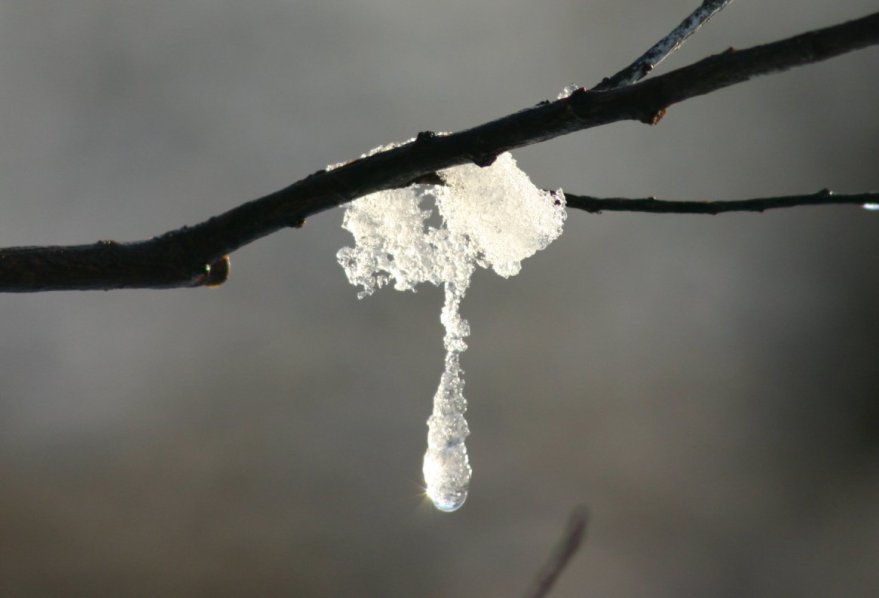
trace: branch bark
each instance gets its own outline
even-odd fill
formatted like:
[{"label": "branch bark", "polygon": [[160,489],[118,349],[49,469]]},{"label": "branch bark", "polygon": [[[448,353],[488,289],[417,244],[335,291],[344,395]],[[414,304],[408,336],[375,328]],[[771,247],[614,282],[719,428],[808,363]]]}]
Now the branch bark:
[{"label": "branch bark", "polygon": [[608,90],[630,85],[642,79],[667,57],[682,46],[686,40],[711,18],[730,4],[734,0],[705,0],[700,6],[667,35],[631,64],[611,77],[606,78],[592,89],[596,91]]},{"label": "branch bark", "polygon": [[856,20],[768,44],[712,56],[694,64],[636,84],[608,91],[578,90],[567,98],[544,103],[461,132],[441,137],[425,131],[410,143],[328,170],[322,170],[269,195],[244,204],[195,226],[182,228],[145,241],[126,243],[107,241],[78,246],[24,247],[0,249],[0,292],[192,287],[222,283],[228,273],[228,253],[283,228],[301,226],[307,217],[376,191],[405,186],[429,176],[436,171],[468,162],[489,166],[500,153],[585,129],[624,120],[657,124],[671,105],[764,75],[819,61],[879,43],[879,12]]},{"label": "branch bark", "polygon": [[772,209],[806,206],[829,205],[852,205],[861,206],[879,204],[879,193],[874,192],[868,193],[837,195],[826,189],[813,194],[770,197],[738,200],[712,201],[696,201],[658,200],[652,197],[635,199],[625,198],[603,198],[581,195],[565,194],[567,207],[583,210],[590,213],[600,213],[604,211],[638,212],[660,214],[700,214],[714,215],[731,212],[762,212]]}]

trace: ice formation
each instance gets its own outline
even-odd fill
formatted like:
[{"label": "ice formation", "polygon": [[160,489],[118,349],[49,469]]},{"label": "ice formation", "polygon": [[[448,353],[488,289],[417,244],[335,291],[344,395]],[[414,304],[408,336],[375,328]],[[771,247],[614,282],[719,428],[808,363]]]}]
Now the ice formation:
[{"label": "ice formation", "polygon": [[[426,493],[438,510],[455,511],[465,502],[471,475],[465,440],[470,432],[464,416],[467,404],[463,394],[464,379],[459,356],[466,348],[465,338],[469,335],[469,324],[460,316],[460,305],[476,267],[490,268],[505,278],[520,272],[521,261],[546,246],[560,235],[565,217],[563,193],[538,190],[518,167],[510,154],[504,153],[490,166],[462,165],[437,172],[444,185],[419,185],[371,194],[348,204],[342,226],[353,234],[356,246],[340,249],[337,257],[351,283],[362,288],[357,295],[362,298],[391,282],[397,290],[413,290],[420,282],[443,286],[445,299],[440,319],[444,327],[445,368],[434,398],[432,413],[428,420],[428,445],[423,465]],[[432,213],[431,199],[443,220],[439,228],[426,224]]]},{"label": "ice formation", "polygon": [[557,100],[564,99],[571,96],[574,92],[581,88],[582,86],[574,84],[569,84],[563,88],[561,92],[557,96]]}]

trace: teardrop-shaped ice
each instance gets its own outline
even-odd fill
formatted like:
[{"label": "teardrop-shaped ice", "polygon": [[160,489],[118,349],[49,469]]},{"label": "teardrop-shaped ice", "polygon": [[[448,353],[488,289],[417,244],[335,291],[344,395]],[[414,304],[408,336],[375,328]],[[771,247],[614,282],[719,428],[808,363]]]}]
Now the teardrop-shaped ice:
[{"label": "teardrop-shaped ice", "polygon": [[426,493],[438,510],[449,512],[456,510],[466,501],[472,470],[469,463],[465,442],[470,430],[464,416],[467,404],[463,394],[464,381],[460,361],[460,353],[467,348],[463,340],[469,332],[469,326],[459,313],[463,289],[452,283],[445,283],[445,299],[441,317],[446,330],[444,341],[446,350],[445,367],[439,386],[434,397],[432,413],[428,420],[428,447],[424,457],[423,472],[426,485]]},{"label": "teardrop-shaped ice", "polygon": [[463,443],[440,449],[429,448],[425,455],[423,469],[424,478],[426,483],[426,493],[437,509],[446,512],[455,511],[463,505],[467,496],[471,472],[465,447]]}]

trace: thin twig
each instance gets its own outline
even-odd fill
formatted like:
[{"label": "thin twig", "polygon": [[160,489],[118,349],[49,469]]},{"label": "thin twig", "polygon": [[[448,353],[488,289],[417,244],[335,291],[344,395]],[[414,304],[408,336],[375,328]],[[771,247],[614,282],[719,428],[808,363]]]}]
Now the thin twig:
[{"label": "thin twig", "polygon": [[598,92],[579,90],[564,99],[547,102],[456,134],[440,136],[422,132],[413,142],[345,164],[332,170],[322,170],[271,194],[244,204],[194,226],[180,228],[149,240],[131,243],[103,242],[74,246],[0,248],[0,292],[30,292],[54,290],[87,290],[129,288],[167,288],[219,284],[228,270],[226,254],[286,227],[300,227],[307,217],[376,191],[406,186],[437,170],[470,162],[486,166],[503,152],[578,131],[624,120],[657,124],[670,105],[766,74],[816,62],[879,43],[879,12],[859,19],[749,49],[724,52],[675,71],[614,90]]},{"label": "thin twig", "polygon": [[875,192],[836,195],[829,190],[825,189],[813,194],[771,197],[739,200],[711,201],[694,201],[658,200],[652,197],[635,199],[625,198],[602,198],[564,193],[567,207],[584,210],[591,213],[600,213],[605,211],[638,212],[660,214],[703,214],[712,215],[731,212],[761,212],[771,209],[805,206],[832,205],[851,205],[862,206],[879,204],[879,193]]},{"label": "thin twig", "polygon": [[539,571],[532,586],[526,594],[526,598],[542,598],[547,595],[564,569],[581,546],[584,537],[589,516],[587,508],[581,505],[575,508],[571,514],[566,528],[548,560]]},{"label": "thin twig", "polygon": [[598,91],[613,89],[634,83],[642,79],[667,57],[682,46],[688,38],[713,16],[730,4],[734,0],[706,0],[673,30],[648,50],[634,62],[614,75],[603,80],[592,89]]}]

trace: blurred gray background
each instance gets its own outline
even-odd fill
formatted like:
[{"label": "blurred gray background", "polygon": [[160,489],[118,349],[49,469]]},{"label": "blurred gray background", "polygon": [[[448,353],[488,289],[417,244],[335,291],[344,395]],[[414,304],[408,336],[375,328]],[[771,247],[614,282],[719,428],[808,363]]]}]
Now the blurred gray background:
[{"label": "blurred gray background", "polygon": [[[465,357],[474,477],[469,501],[457,514],[436,513],[423,499],[420,472],[430,402],[442,368],[441,292],[431,287],[409,295],[387,290],[359,302],[334,257],[350,241],[337,209],[236,252],[230,282],[218,289],[0,295],[0,596],[509,596],[523,593],[577,503],[593,513],[587,541],[553,596],[866,596],[879,590],[879,216],[856,208],[825,207],[717,217],[570,213],[564,236],[507,281],[482,271],[462,306],[473,330]],[[459,130],[554,97],[568,83],[592,84],[626,64],[698,5],[698,1],[417,1],[1,0],[0,5],[0,246],[141,239],[209,217],[383,143],[407,139],[421,130]],[[556,140],[514,154],[537,185],[590,194],[697,199],[879,189],[879,51],[874,48],[679,104],[657,127],[625,122]],[[731,46],[746,47],[867,14],[876,0],[736,2],[660,69],[665,72]]]}]

